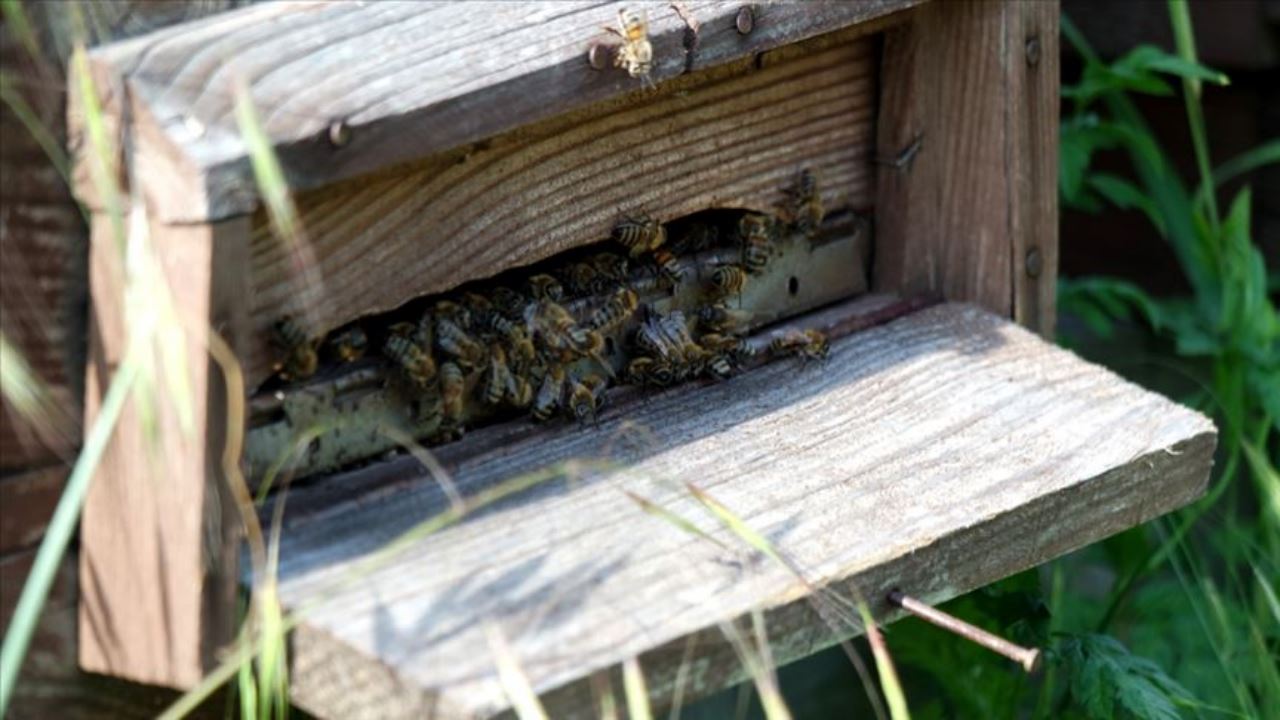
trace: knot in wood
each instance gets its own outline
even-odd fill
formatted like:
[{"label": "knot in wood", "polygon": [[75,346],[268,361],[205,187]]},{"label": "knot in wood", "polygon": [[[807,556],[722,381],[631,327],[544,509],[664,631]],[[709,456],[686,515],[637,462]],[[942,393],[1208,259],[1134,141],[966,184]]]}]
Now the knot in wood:
[{"label": "knot in wood", "polygon": [[1026,61],[1029,66],[1033,67],[1038,64],[1041,52],[1039,37],[1033,36],[1026,41],[1025,50]]},{"label": "knot in wood", "polygon": [[746,35],[752,32],[754,25],[754,14],[750,5],[740,7],[736,16],[735,23],[736,28],[739,34]]}]

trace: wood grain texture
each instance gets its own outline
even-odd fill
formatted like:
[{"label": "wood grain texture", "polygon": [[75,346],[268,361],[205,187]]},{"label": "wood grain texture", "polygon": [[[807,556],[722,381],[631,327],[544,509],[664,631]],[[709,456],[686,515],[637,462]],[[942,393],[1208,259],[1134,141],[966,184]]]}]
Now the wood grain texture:
[{"label": "wood grain texture", "polygon": [[[703,695],[741,677],[738,665],[715,625],[764,606],[777,661],[788,662],[857,632],[853,624],[829,628],[818,616],[803,583],[726,532],[681,485],[692,481],[766,537],[816,585],[848,599],[860,592],[883,617],[889,610],[875,600],[893,586],[936,603],[1170,511],[1200,495],[1206,485],[1216,434],[1211,421],[1046,343],[1024,329],[970,306],[944,304],[837,341],[825,366],[777,362],[717,385],[677,389],[605,410],[598,428],[560,427],[461,461],[449,469],[465,495],[568,459],[612,461],[616,471],[578,471],[498,504],[405,548],[377,568],[358,568],[381,545],[448,506],[435,481],[417,472],[321,511],[286,519],[281,549],[281,597],[294,608],[320,600],[294,635],[292,690],[300,706],[325,717],[491,717],[507,709],[482,627],[498,624],[554,718],[590,715],[588,676],[639,654],[654,702],[667,702],[687,640],[695,637],[685,697]],[[727,547],[696,538],[642,511],[623,492],[634,492],[699,526]]]},{"label": "wood grain texture", "polygon": [[[189,686],[198,681],[213,660],[215,651],[234,633],[237,511],[226,499],[220,463],[226,416],[222,379],[206,353],[208,328],[214,328],[235,348],[242,323],[248,224],[244,218],[212,226],[150,226],[150,246],[168,281],[176,316],[182,327],[192,413],[190,432],[184,432],[174,395],[176,387],[154,370],[148,376],[150,394],[132,393],[89,489],[81,525],[81,567],[80,660],[84,669],[155,685]],[[125,352],[127,336],[121,258],[108,221],[98,214],[92,224],[90,273],[93,298],[89,363],[86,386],[86,423],[92,423]],[[150,402],[154,426],[146,426],[142,402]]]},{"label": "wood grain texture", "polygon": [[[134,122],[149,123],[156,182],[147,184],[147,198],[164,221],[199,222],[251,211],[257,204],[249,163],[232,115],[232,81],[244,79],[295,189],[313,188],[431,155],[584,106],[637,91],[641,84],[618,69],[594,71],[585,60],[589,45],[611,38],[599,28],[615,23],[619,3],[503,2],[465,3],[392,1],[375,3],[273,3],[243,9],[95,51],[91,61],[99,87],[112,89],[107,105],[118,117],[126,86],[134,104]],[[651,78],[657,82],[890,14],[922,0],[868,0],[864,2],[755,3],[754,31],[744,36],[734,28],[741,3],[722,0],[688,0],[683,7],[698,27],[695,38],[685,20],[666,2],[627,2],[648,12],[655,60]],[[327,139],[329,126],[340,119],[351,129],[351,141],[336,152]],[[79,193],[96,208],[88,182],[78,182]]]},{"label": "wood grain texture", "polygon": [[[1057,71],[1056,2],[1036,3],[959,1],[928,4],[911,12],[911,21],[886,32],[878,123],[877,253],[876,288],[892,293],[942,292],[947,299],[974,302],[1050,336],[1053,325],[1057,253],[1056,184]],[[1040,44],[1039,65],[1028,66],[1026,44],[1033,34]],[[1026,256],[1033,248],[1040,253],[1038,277],[1027,277]],[[907,152],[918,140],[917,152]]]},{"label": "wood grain texture", "polygon": [[309,317],[317,335],[358,317],[395,308],[413,298],[541,260],[578,245],[607,238],[621,211],[645,210],[664,221],[713,206],[773,210],[803,166],[818,173],[827,209],[871,207],[873,175],[869,161],[873,137],[874,65],[872,40],[863,38],[823,48],[787,48],[757,71],[748,66],[689,79],[641,104],[623,103],[593,108],[506,135],[467,155],[375,178],[344,183],[298,197],[299,212],[321,287],[304,285],[298,269],[299,255],[275,238],[263,214],[256,216],[252,248],[252,326],[255,337],[245,362],[250,388],[266,377],[271,361],[268,339],[271,325],[283,314]]}]

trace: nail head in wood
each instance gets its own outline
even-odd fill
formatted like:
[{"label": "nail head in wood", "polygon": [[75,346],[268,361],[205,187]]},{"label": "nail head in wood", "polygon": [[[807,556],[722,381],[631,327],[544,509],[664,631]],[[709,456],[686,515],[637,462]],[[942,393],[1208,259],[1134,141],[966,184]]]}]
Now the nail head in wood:
[{"label": "nail head in wood", "polygon": [[1022,647],[904,594],[901,590],[895,589],[888,592],[887,601],[892,605],[902,609],[936,626],[951,632],[1017,662],[1028,673],[1033,673],[1040,668],[1042,657],[1039,649]]},{"label": "nail head in wood", "polygon": [[604,70],[609,64],[611,53],[611,48],[606,45],[599,43],[593,43],[589,48],[587,57],[590,67],[596,70]]},{"label": "nail head in wood", "polygon": [[752,32],[754,28],[754,14],[751,6],[743,6],[738,11],[735,21],[736,28],[739,34],[746,35]]},{"label": "nail head in wood", "polygon": [[1025,48],[1026,58],[1027,65],[1034,67],[1038,64],[1041,52],[1039,37],[1033,36],[1027,40]]},{"label": "nail head in wood", "polygon": [[1032,247],[1027,252],[1025,258],[1025,269],[1028,276],[1032,278],[1036,278],[1040,277],[1043,267],[1042,255],[1038,247]]},{"label": "nail head in wood", "polygon": [[328,132],[328,139],[331,145],[335,148],[341,148],[349,144],[352,136],[352,132],[350,126],[343,120],[336,120],[329,125]]}]

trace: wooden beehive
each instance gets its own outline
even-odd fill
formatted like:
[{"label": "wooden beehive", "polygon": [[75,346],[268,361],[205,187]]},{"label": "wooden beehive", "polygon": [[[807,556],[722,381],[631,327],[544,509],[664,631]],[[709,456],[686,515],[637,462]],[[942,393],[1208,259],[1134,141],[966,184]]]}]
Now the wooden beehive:
[{"label": "wooden beehive", "polygon": [[[849,261],[849,288],[867,293],[797,321],[841,334],[823,366],[767,365],[717,385],[689,384],[654,395],[625,394],[590,428],[503,423],[436,450],[463,494],[483,493],[532,468],[560,467],[558,478],[418,544],[387,566],[364,564],[378,546],[448,504],[448,495],[412,459],[396,458],[316,479],[291,493],[281,538],[280,595],[289,609],[326,597],[293,634],[293,699],[317,715],[491,716],[506,708],[483,628],[498,626],[556,717],[583,711],[590,679],[640,655],[655,702],[671,700],[680,664],[692,668],[688,693],[706,693],[738,677],[716,625],[763,605],[780,662],[799,657],[857,630],[828,627],[807,604],[808,588],[780,567],[694,541],[642,512],[621,489],[689,515],[696,510],[677,482],[693,480],[778,544],[814,584],[876,598],[895,585],[936,601],[987,583],[1182,505],[1203,490],[1215,438],[1210,422],[1054,348],[1031,332],[1051,333],[1056,262],[1057,8],[1055,3],[878,1],[858,3],[647,3],[655,61],[649,89],[619,70],[587,62],[618,6],[517,3],[275,4],[245,9],[97,50],[89,65],[155,250],[187,327],[189,356],[203,358],[210,326],[238,352],[250,390],[271,375],[270,326],[284,314],[305,313],[317,333],[607,238],[621,211],[641,206],[664,223],[712,208],[771,212],[800,168],[819,173],[831,217],[852,218],[870,259]],[[90,669],[159,684],[193,685],[234,632],[239,523],[221,466],[229,407],[219,370],[205,361],[194,363],[195,434],[177,433],[177,407],[161,407],[159,446],[145,438],[137,408],[128,408],[89,499],[82,528],[81,662]],[[91,269],[94,304],[86,415],[93,421],[111,369],[124,355],[123,307],[112,227],[81,154],[79,194],[95,210]],[[275,238],[256,191],[247,147],[235,122],[235,85],[246,87],[294,192],[307,243],[294,247]],[[71,131],[84,133],[83,100],[71,109]],[[319,283],[297,272],[303,254]]]}]

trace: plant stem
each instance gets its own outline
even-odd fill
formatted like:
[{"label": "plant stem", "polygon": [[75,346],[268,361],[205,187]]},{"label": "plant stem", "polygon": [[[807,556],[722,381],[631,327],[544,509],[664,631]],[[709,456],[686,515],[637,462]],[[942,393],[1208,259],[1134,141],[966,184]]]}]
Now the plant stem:
[{"label": "plant stem", "polygon": [[[1209,159],[1206,131],[1200,99],[1201,93],[1201,80],[1183,76],[1182,80],[1184,100],[1199,173],[1203,185],[1212,188],[1213,180]],[[1168,0],[1168,9],[1177,52],[1180,57],[1190,62],[1197,62],[1197,56],[1189,11],[1186,0]],[[1220,219],[1215,193],[1211,190],[1206,195],[1209,225],[1217,237]]]},{"label": "plant stem", "polygon": [[124,404],[140,374],[140,366],[135,352],[131,352],[114,378],[61,496],[22,591],[0,651],[0,716],[4,715],[9,704],[18,674],[53,581],[70,540],[75,531],[90,479],[97,468],[123,409]]}]

